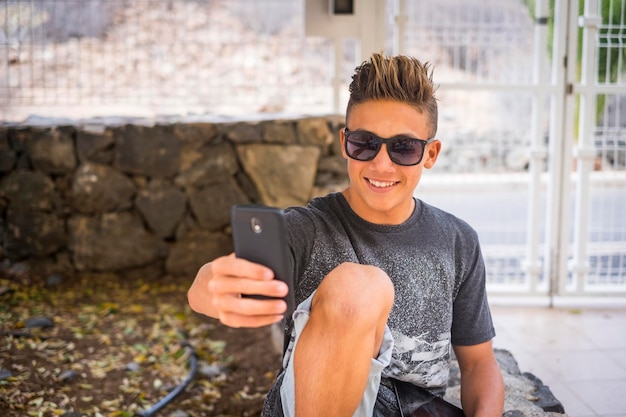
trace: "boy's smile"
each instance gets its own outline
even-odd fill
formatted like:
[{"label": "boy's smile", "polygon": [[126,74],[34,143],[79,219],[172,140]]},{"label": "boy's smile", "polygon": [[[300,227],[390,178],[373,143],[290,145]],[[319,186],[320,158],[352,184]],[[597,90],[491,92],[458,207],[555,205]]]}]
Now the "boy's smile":
[{"label": "boy's smile", "polygon": [[[442,144],[437,140],[427,145],[421,163],[411,166],[402,166],[391,161],[387,151],[388,144],[384,143],[376,156],[371,161],[359,161],[348,157],[345,150],[345,133],[341,131],[342,152],[347,161],[350,184],[343,194],[355,212],[364,219],[370,222],[380,224],[401,224],[409,218],[414,208],[413,193],[419,182],[424,167],[429,168],[434,165]],[[364,130],[383,138],[389,138],[401,135],[422,139],[430,138],[431,129],[427,116],[411,105],[401,102],[385,100],[372,100],[354,106],[347,118],[347,126],[350,131]]]}]

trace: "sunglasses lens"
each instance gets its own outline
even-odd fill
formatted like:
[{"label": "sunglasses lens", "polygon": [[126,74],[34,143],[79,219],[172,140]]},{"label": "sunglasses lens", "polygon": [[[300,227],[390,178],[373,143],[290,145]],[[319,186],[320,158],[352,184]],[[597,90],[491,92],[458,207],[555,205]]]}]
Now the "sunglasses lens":
[{"label": "sunglasses lens", "polygon": [[374,158],[380,149],[381,141],[373,135],[360,132],[350,132],[346,137],[346,153],[352,158],[362,161],[368,161]]},{"label": "sunglasses lens", "polygon": [[382,139],[369,132],[351,131],[346,131],[345,138],[345,148],[349,157],[361,161],[369,161],[375,158],[379,151],[384,141],[387,145],[387,149],[390,159],[396,164],[406,166],[416,165],[421,161],[423,154],[425,145],[425,141],[409,137],[398,136],[391,139]]},{"label": "sunglasses lens", "polygon": [[410,138],[397,138],[387,142],[388,151],[392,161],[400,165],[413,165],[417,164],[421,161],[424,147],[423,142]]}]

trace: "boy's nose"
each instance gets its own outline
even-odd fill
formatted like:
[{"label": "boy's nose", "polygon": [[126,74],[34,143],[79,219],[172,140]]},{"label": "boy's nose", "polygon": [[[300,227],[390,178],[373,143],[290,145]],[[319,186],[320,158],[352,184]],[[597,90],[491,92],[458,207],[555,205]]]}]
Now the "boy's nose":
[{"label": "boy's nose", "polygon": [[387,148],[387,144],[383,143],[377,155],[372,159],[371,163],[375,164],[377,169],[382,170],[395,169],[395,163],[390,159]]}]

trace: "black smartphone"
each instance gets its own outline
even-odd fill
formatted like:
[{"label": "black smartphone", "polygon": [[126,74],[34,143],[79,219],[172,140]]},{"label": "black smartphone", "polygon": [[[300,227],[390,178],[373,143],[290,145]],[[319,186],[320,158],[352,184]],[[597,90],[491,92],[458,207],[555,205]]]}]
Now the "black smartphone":
[{"label": "black smartphone", "polygon": [[[275,278],[284,281],[289,286],[289,292],[285,299],[288,305],[286,317],[290,316],[294,309],[295,300],[294,296],[291,258],[287,238],[286,222],[282,210],[278,208],[259,205],[234,205],[231,210],[231,224],[234,250],[237,257],[267,266],[274,271]],[[257,298],[267,298],[260,296],[253,296]]]}]

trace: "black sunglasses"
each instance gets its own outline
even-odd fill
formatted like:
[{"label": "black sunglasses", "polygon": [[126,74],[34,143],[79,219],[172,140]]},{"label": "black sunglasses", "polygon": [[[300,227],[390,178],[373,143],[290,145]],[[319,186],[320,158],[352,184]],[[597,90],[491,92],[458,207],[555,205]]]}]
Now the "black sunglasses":
[{"label": "black sunglasses", "polygon": [[387,146],[387,151],[391,161],[398,165],[405,166],[411,166],[419,164],[423,157],[426,145],[434,141],[435,138],[424,140],[401,135],[390,138],[382,138],[377,136],[370,132],[364,131],[351,131],[346,127],[344,131],[346,153],[351,158],[360,161],[369,161],[375,158],[381,148],[384,142]]}]

